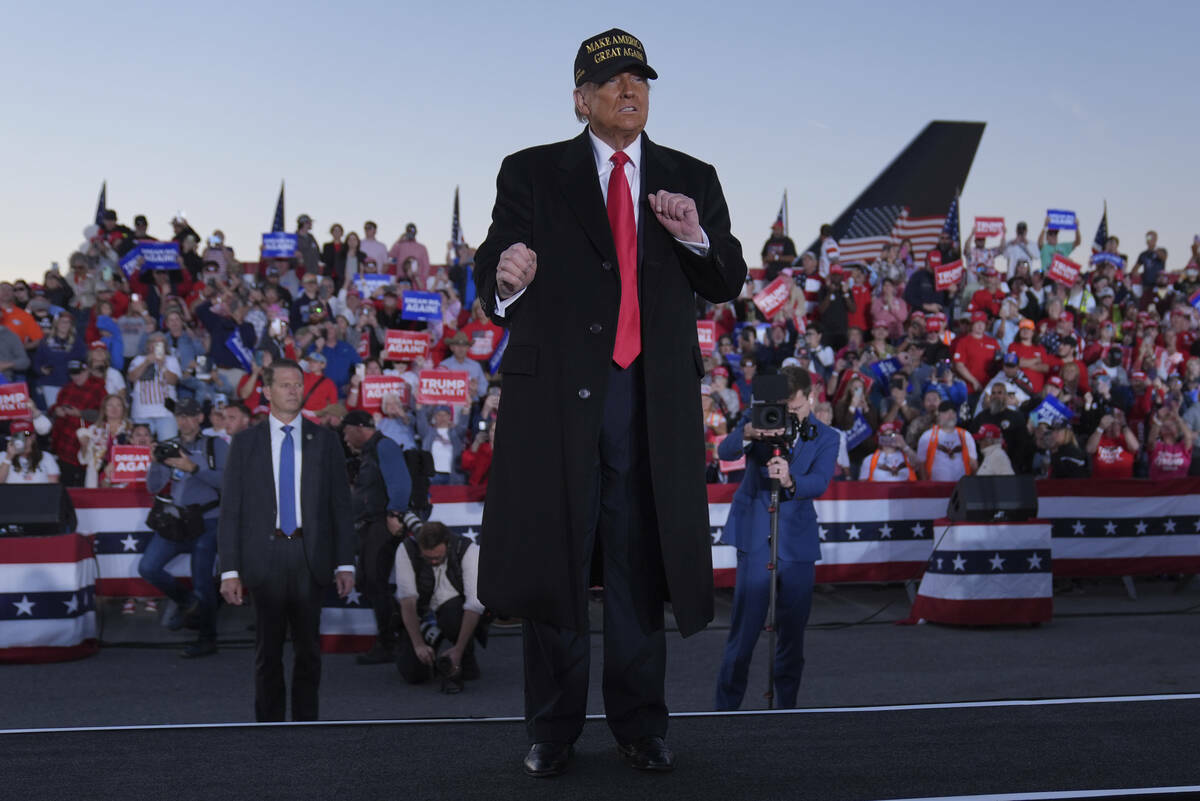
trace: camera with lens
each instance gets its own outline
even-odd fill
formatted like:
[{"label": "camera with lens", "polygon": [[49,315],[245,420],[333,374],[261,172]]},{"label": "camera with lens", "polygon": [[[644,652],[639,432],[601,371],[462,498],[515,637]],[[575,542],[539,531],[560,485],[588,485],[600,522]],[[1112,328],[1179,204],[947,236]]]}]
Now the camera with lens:
[{"label": "camera with lens", "polygon": [[164,463],[168,459],[181,457],[182,453],[182,447],[180,439],[174,438],[160,442],[156,445],[153,452],[153,458],[160,463]]},{"label": "camera with lens", "polygon": [[763,441],[786,449],[799,437],[803,442],[816,438],[816,429],[809,420],[800,421],[788,408],[789,393],[787,376],[779,374],[754,376],[752,387],[752,400],[750,414],[750,422],[756,431],[776,431],[781,433],[764,436]]}]

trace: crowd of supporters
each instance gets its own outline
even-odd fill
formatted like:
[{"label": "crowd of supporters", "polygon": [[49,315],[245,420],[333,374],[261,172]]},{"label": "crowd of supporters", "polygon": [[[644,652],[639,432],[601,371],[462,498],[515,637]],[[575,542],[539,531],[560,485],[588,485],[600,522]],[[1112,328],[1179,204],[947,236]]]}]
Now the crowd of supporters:
[{"label": "crowd of supporters", "polygon": [[[1081,255],[1078,231],[1065,231],[1073,243],[1046,226],[1034,241],[1022,221],[1014,237],[987,248],[985,238],[970,237],[963,246],[945,232],[927,252],[919,252],[908,240],[884,246],[877,260],[845,263],[827,225],[813,249],[799,254],[778,226],[763,248],[764,271],[748,278],[743,294],[732,303],[702,307],[701,316],[714,322],[716,342],[702,390],[711,481],[739,481],[741,464],[718,461],[715,448],[750,402],[753,377],[793,363],[811,372],[819,395],[815,415],[842,432],[845,447],[838,458],[838,478],[871,481],[954,480],[969,473],[1020,473],[1052,478],[1117,477],[1171,478],[1193,474],[1193,448],[1200,425],[1200,312],[1200,237],[1182,270],[1172,271],[1155,232],[1147,232],[1145,250],[1131,260],[1114,235]],[[780,274],[790,279],[788,300],[767,320],[753,298]],[[1083,267],[1070,285],[1047,277],[1056,255],[1074,260]],[[963,260],[963,277],[948,289],[938,289],[934,269]]]},{"label": "crowd of supporters", "polygon": [[[445,267],[433,266],[411,223],[390,248],[377,238],[375,222],[365,222],[362,235],[335,224],[323,246],[312,234],[313,220],[306,214],[297,219],[297,253],[292,258],[242,261],[217,230],[204,238],[183,218],[172,219],[169,240],[178,244],[179,258],[167,268],[149,269],[135,254],[140,242],[156,241],[142,215],[128,229],[110,209],[101,224],[84,229],[85,243],[69,257],[65,272],[55,266],[40,279],[0,283],[0,384],[26,383],[30,397],[28,417],[5,422],[6,446],[0,458],[0,482],[61,482],[75,486],[113,486],[112,458],[114,445],[152,445],[178,436],[174,407],[183,398],[195,399],[204,409],[207,432],[228,439],[268,412],[261,394],[263,369],[278,357],[299,360],[305,371],[305,417],[335,427],[349,411],[364,408],[363,378],[383,374],[401,377],[401,391],[386,394],[374,414],[379,430],[406,447],[419,446],[433,455],[434,484],[485,484],[500,393],[492,362],[504,334],[472,301],[468,279],[471,250],[458,245]],[[435,369],[467,371],[469,378],[468,403],[449,406],[417,404],[417,373]],[[427,331],[430,345],[424,356],[405,361],[385,359],[387,330]],[[416,288],[440,295],[441,319],[405,319],[400,308],[404,291]],[[359,275],[388,275],[385,283],[355,281]]]},{"label": "crowd of supporters", "polygon": [[[712,321],[716,334],[701,393],[711,482],[739,481],[741,465],[717,460],[716,445],[749,407],[753,377],[793,363],[811,371],[817,391],[816,416],[844,433],[837,477],[858,480],[954,480],[966,473],[1015,471],[1045,477],[1170,477],[1190,474],[1200,417],[1200,316],[1191,300],[1200,290],[1200,261],[1196,242],[1183,270],[1172,271],[1153,231],[1136,260],[1124,255],[1115,236],[1083,257],[1077,232],[1073,243],[1044,228],[1035,241],[1021,222],[1014,237],[989,248],[982,238],[961,244],[945,234],[929,252],[919,252],[909,240],[889,245],[870,263],[844,261],[827,225],[814,248],[801,254],[777,228],[738,300],[714,306],[698,300],[697,318]],[[305,369],[305,416],[335,427],[349,411],[364,408],[363,378],[375,374],[401,377],[405,391],[386,395],[374,415],[379,430],[406,448],[420,447],[433,455],[435,484],[486,484],[500,396],[498,366],[504,333],[473,300],[469,247],[448,246],[447,267],[432,264],[411,223],[390,247],[378,238],[375,222],[364,222],[362,235],[334,224],[327,242],[317,242],[309,215],[298,217],[294,258],[240,261],[219,230],[203,238],[181,217],[170,221],[180,257],[168,270],[121,262],[141,242],[155,239],[141,215],[125,228],[110,209],[63,270],[51,269],[38,281],[0,282],[0,383],[26,382],[31,394],[29,419],[9,421],[0,481],[59,481],[78,486],[111,486],[113,445],[148,445],[177,436],[174,402],[192,397],[204,408],[209,432],[228,438],[267,412],[261,394],[261,372],[274,358],[296,359]],[[416,403],[418,373],[434,368],[468,372],[469,403],[442,407]],[[431,346],[423,358],[387,359],[387,330],[428,331]],[[439,320],[405,319],[402,293],[414,289],[440,294]],[[753,297],[782,274],[791,290],[785,303],[766,320]],[[1055,253],[1085,266],[1071,286],[1046,277]],[[963,259],[964,277],[949,289],[938,289],[933,266]],[[370,275],[389,276],[383,283],[357,280]]]}]

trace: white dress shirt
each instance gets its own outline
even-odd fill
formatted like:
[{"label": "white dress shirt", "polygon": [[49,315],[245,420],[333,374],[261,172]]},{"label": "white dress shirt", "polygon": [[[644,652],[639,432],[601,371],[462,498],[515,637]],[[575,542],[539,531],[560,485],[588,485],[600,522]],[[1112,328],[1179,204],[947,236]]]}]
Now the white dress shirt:
[{"label": "white dress shirt", "polygon": [[[272,412],[268,417],[273,483],[276,493],[280,484],[280,456],[285,440],[285,433],[282,429],[286,425],[292,425],[292,445],[294,452],[294,471],[293,482],[295,515],[297,528],[303,528],[301,494],[300,493],[302,472],[302,429],[303,419],[299,414],[289,423],[282,422]],[[238,571],[226,571],[221,574],[221,580],[240,577]],[[349,572],[353,573],[355,569],[353,565],[341,565],[336,568],[336,572]],[[278,530],[281,526],[278,501],[276,514],[275,526]]]},{"label": "white dress shirt", "polygon": [[[640,220],[640,183],[642,159],[642,139],[639,135],[624,151],[629,158],[624,167],[631,194],[635,219],[635,229]],[[596,136],[589,127],[588,134],[591,141],[600,186],[605,206],[607,206],[608,185],[614,165],[611,158],[616,151]],[[701,229],[702,237],[700,242],[688,242],[676,239],[699,256],[706,256],[711,243],[706,232]],[[524,292],[524,288],[506,299],[501,299],[496,295],[496,315],[504,318],[507,307],[517,300]]]},{"label": "white dress shirt", "polygon": [[[483,614],[485,610],[477,595],[477,584],[479,549],[478,545],[472,543],[464,553],[462,561],[464,610]],[[418,597],[414,567],[405,547],[397,548],[394,564],[394,574],[396,587],[395,598],[399,601]],[[447,577],[447,561],[432,568],[434,576],[434,588],[430,603],[431,610],[435,611],[444,603],[456,598],[459,594]]]}]

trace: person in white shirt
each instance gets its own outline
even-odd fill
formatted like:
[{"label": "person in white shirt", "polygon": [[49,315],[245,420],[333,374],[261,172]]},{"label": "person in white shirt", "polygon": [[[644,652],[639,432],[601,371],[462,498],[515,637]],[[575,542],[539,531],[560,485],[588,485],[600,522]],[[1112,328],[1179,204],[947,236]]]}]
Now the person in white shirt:
[{"label": "person in white shirt", "polygon": [[951,401],[943,401],[938,408],[938,425],[921,435],[916,452],[919,460],[918,469],[922,479],[953,482],[966,475],[973,474],[978,466],[978,455],[975,442],[970,433],[957,425],[957,406]]},{"label": "person in white shirt", "polygon": [[858,478],[863,481],[888,482],[915,481],[918,474],[914,465],[916,454],[907,444],[901,435],[901,425],[898,419],[882,423],[879,428],[879,448],[870,456],[863,460]]},{"label": "person in white shirt", "polygon": [[160,332],[154,332],[146,338],[144,353],[134,358],[130,365],[128,373],[132,399],[131,416],[134,421],[150,425],[159,442],[177,436],[178,430],[174,416],[165,403],[169,400],[174,401],[176,397],[176,387],[183,372],[177,358],[169,354],[165,336]]},{"label": "person in white shirt", "polygon": [[60,476],[58,464],[52,455],[42,452],[33,430],[33,425],[28,421],[17,421],[11,424],[10,435],[4,452],[0,454],[0,483],[15,484],[35,484],[58,483]]},{"label": "person in white shirt", "polygon": [[441,522],[431,521],[423,524],[414,536],[406,538],[396,552],[394,565],[395,593],[407,637],[400,637],[397,644],[397,668],[408,683],[420,683],[432,677],[434,669],[447,680],[446,690],[461,689],[461,681],[479,678],[479,668],[474,649],[475,643],[486,644],[486,624],[481,622],[485,610],[477,595],[479,548],[473,541],[452,532]]}]

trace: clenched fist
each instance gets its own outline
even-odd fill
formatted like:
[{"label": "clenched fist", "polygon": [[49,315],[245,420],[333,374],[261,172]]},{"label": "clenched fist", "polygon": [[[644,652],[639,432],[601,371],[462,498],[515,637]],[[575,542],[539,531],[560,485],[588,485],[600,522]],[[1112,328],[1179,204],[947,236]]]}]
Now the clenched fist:
[{"label": "clenched fist", "polygon": [[703,242],[703,233],[699,222],[697,209],[693,199],[684,195],[663,190],[648,195],[649,205],[664,228],[674,237],[684,242]]},{"label": "clenched fist", "polygon": [[534,278],[537,268],[537,257],[535,252],[522,243],[516,243],[504,250],[501,254],[497,268],[497,294],[502,301],[527,287]]}]

